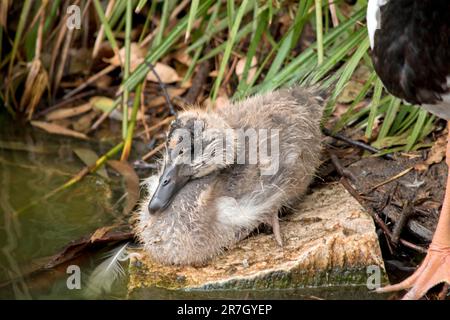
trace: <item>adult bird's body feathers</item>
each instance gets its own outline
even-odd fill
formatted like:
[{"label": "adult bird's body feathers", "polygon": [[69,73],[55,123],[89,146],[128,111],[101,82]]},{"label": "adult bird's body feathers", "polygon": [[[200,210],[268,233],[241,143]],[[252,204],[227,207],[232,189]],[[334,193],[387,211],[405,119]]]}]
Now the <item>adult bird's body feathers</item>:
[{"label": "adult bird's body feathers", "polygon": [[386,88],[392,94],[413,104],[417,104],[440,117],[449,120],[450,114],[450,0],[369,0],[367,15],[367,25],[372,48],[372,59],[376,71]]}]

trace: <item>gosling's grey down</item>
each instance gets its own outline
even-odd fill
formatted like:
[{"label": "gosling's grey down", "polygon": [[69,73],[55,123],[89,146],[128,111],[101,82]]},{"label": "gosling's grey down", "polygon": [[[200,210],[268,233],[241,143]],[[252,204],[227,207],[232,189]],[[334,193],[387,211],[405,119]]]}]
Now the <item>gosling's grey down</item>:
[{"label": "gosling's grey down", "polygon": [[[262,223],[272,226],[275,239],[282,246],[282,238],[279,227],[278,212],[283,207],[291,207],[303,196],[319,164],[322,137],[320,127],[320,121],[325,104],[322,94],[317,88],[294,87],[251,97],[242,101],[229,104],[211,112],[196,108],[180,112],[176,120],[171,124],[167,137],[166,148],[160,173],[145,180],[146,196],[135,215],[136,221],[136,233],[146,252],[155,260],[164,264],[189,265],[201,265],[247,236]],[[258,142],[242,138],[239,133],[258,132]],[[251,162],[251,147],[257,145],[258,160]],[[268,156],[259,156],[265,145]],[[201,146],[201,151],[193,150],[196,143]],[[268,135],[259,134],[260,129]]]}]

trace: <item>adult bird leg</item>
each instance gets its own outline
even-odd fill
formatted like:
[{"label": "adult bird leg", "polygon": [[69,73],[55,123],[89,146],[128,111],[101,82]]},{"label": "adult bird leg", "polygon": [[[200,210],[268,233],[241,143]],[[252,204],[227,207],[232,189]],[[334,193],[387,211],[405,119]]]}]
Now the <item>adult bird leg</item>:
[{"label": "adult bird leg", "polygon": [[398,284],[392,285],[377,289],[377,292],[388,292],[402,290],[411,288],[403,298],[407,300],[418,299],[425,295],[428,290],[440,283],[446,282],[450,284],[450,122],[449,124],[448,137],[446,153],[446,162],[449,169],[444,200],[436,230],[426,256],[419,268],[409,277]]}]

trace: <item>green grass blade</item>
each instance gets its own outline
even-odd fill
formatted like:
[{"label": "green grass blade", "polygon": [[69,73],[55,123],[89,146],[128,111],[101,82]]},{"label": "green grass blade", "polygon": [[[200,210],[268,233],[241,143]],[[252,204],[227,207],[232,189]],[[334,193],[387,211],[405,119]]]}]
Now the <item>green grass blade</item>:
[{"label": "green grass blade", "polygon": [[[127,1],[126,12],[125,38],[125,57],[124,74],[123,81],[125,81],[129,78],[130,72],[131,43],[132,14],[132,1]],[[123,94],[122,109],[122,136],[125,140],[128,130],[128,109],[129,91],[125,89]]]},{"label": "green grass blade", "polygon": [[142,89],[142,84],[139,84],[135,92],[133,105],[130,123],[127,129],[127,134],[126,134],[124,146],[122,150],[121,160],[123,161],[128,159],[131,149],[134,130],[136,123],[137,116],[140,104],[140,100]]},{"label": "green grass blade", "polygon": [[249,86],[247,83],[248,73],[251,66],[251,63],[256,53],[256,50],[261,40],[262,36],[268,25],[269,21],[269,10],[265,10],[258,19],[258,23],[254,34],[251,41],[246,57],[246,61],[241,81],[240,82],[236,91],[236,96],[240,96],[246,91]]},{"label": "green grass blade", "polygon": [[383,85],[380,79],[378,77],[375,83],[374,91],[370,105],[370,111],[367,123],[366,131],[365,134],[366,138],[370,140],[372,136],[372,132],[374,123],[378,108],[380,104],[381,95],[383,90]]},{"label": "green grass blade", "polygon": [[317,52],[318,58],[318,65],[321,65],[323,61],[324,57],[323,33],[322,10],[322,0],[315,0],[316,23]]},{"label": "green grass blade", "polygon": [[155,39],[152,45],[153,48],[161,44],[165,30],[170,14],[171,4],[172,0],[166,0],[164,1],[163,2],[163,8],[160,23],[158,27],[158,31],[156,35]]},{"label": "green grass blade", "polygon": [[195,21],[199,4],[199,0],[193,0],[191,4],[190,10],[189,12],[188,23],[186,32],[185,37],[185,43],[189,39],[192,27]]},{"label": "green grass blade", "polygon": [[[135,10],[136,13],[139,13],[144,7],[147,2],[147,0],[140,0]],[[156,1],[152,1],[152,3],[153,5],[153,2],[157,2]]]},{"label": "green grass blade", "polygon": [[417,120],[413,128],[411,133],[407,139],[407,143],[406,148],[405,146],[406,151],[410,151],[421,135],[422,131],[423,131],[426,119],[427,119],[428,113],[425,109],[420,109],[419,113],[418,114]]},{"label": "green grass blade", "polygon": [[[149,68],[146,63],[149,63],[153,64],[171,49],[174,44],[180,37],[186,29],[187,25],[187,17],[181,19],[171,32],[165,37],[163,42],[159,45],[152,49],[147,55],[145,59],[146,62],[139,65],[129,78],[120,88],[121,91],[125,89],[132,90],[143,80],[147,73]],[[214,0],[205,0],[200,4],[197,15],[201,16],[206,13],[211,6]]]},{"label": "green grass blade", "polygon": [[99,1],[100,0],[93,0],[96,11],[104,28],[105,34],[112,48],[117,55],[119,51],[119,49],[113,33],[110,25],[104,13],[101,5]]},{"label": "green grass blade", "polygon": [[14,64],[15,58],[17,54],[20,42],[22,38],[22,35],[26,25],[28,16],[31,8],[32,2],[31,0],[25,0],[25,1],[22,8],[16,33],[15,34],[13,45],[9,62],[8,73],[8,78],[10,78]]},{"label": "green grass blade", "polygon": [[392,97],[386,114],[377,139],[378,140],[382,139],[388,136],[389,131],[395,119],[395,117],[398,111],[401,101],[400,99]]},{"label": "green grass blade", "polygon": [[[298,10],[293,22],[293,27],[289,30],[287,34],[282,40],[277,54],[274,59],[268,72],[267,73],[266,77],[270,78],[274,76],[278,72],[288,56],[291,53],[293,45],[295,45],[299,38],[302,30],[305,23],[309,17],[309,15],[306,10],[302,10],[305,2],[300,1]],[[310,1],[306,1],[309,3]]]},{"label": "green grass blade", "polygon": [[237,12],[235,20],[229,36],[223,57],[219,69],[218,75],[214,83],[211,96],[212,101],[215,101],[222,81],[229,58],[230,58],[232,49],[235,42],[238,31],[247,6],[248,4],[248,0],[243,0]]}]

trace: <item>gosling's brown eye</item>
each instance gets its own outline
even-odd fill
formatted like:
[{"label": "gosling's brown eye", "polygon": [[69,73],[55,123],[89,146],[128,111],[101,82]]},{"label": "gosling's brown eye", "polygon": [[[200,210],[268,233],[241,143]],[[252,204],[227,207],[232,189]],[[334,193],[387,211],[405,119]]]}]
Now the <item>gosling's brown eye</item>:
[{"label": "gosling's brown eye", "polygon": [[179,155],[182,155],[184,152],[184,150],[180,150],[179,153]]}]

